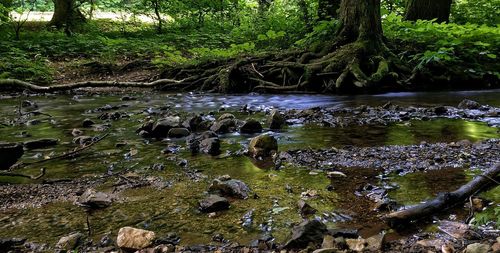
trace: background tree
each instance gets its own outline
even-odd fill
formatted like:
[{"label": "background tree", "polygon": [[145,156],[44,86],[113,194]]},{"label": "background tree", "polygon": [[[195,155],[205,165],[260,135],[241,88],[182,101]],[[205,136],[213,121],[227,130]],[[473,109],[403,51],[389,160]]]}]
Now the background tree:
[{"label": "background tree", "polygon": [[431,20],[436,19],[436,21],[440,23],[444,22],[448,22],[450,17],[452,0],[407,0],[405,16],[405,20],[414,21],[419,20]]},{"label": "background tree", "polygon": [[318,0],[318,18],[321,22],[321,20],[326,20],[333,19],[338,17],[337,13],[340,6],[340,4],[341,0]]},{"label": "background tree", "polygon": [[69,36],[73,27],[82,22],[86,20],[84,16],[78,8],[85,2],[80,2],[76,0],[53,0],[54,4],[54,13],[51,20],[47,25],[55,27],[58,29],[64,28],[65,31]]}]

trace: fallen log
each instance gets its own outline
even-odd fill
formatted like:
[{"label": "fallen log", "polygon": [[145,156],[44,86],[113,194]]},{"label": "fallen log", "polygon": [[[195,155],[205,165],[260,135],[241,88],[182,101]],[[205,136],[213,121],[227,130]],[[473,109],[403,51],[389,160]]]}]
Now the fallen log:
[{"label": "fallen log", "polygon": [[184,85],[188,84],[188,79],[179,80],[167,79],[161,79],[151,82],[130,82],[108,81],[89,81],[64,84],[48,86],[41,86],[20,80],[14,79],[0,79],[0,91],[21,91],[28,90],[34,92],[47,92],[64,91],[76,89],[81,88],[108,88],[112,87],[127,88],[164,88],[162,89],[178,87]]},{"label": "fallen log", "polygon": [[441,194],[436,198],[421,204],[402,210],[390,213],[382,217],[392,226],[402,224],[412,221],[417,220],[442,211],[462,203],[469,198],[469,197],[492,187],[500,185],[500,163],[487,170],[482,174],[477,176],[470,182],[460,187],[458,190]]}]

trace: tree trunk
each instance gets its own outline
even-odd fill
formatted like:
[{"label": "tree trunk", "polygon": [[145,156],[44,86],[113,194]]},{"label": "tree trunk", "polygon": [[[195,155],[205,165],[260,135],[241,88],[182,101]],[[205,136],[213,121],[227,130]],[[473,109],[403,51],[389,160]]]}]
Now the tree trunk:
[{"label": "tree trunk", "polygon": [[452,0],[408,0],[406,6],[405,20],[414,21],[419,20],[431,20],[436,19],[436,21],[440,23],[449,21],[449,16],[450,16]]},{"label": "tree trunk", "polygon": [[82,13],[78,9],[75,5],[75,0],[54,0],[54,13],[51,20],[48,25],[51,26],[55,26],[58,30],[64,27],[67,33],[70,32],[71,28],[77,24],[85,20]]},{"label": "tree trunk", "polygon": [[258,10],[260,15],[264,15],[269,9],[273,1],[274,0],[258,0]]},{"label": "tree trunk", "polygon": [[312,30],[311,21],[308,8],[307,2],[304,0],[299,0],[298,2],[299,8],[301,11],[303,16],[303,20],[305,24],[306,28],[306,29],[308,32]]},{"label": "tree trunk", "polygon": [[383,35],[381,21],[380,4],[380,0],[343,0],[339,10],[341,24],[337,36],[338,40],[344,43],[354,42],[355,40],[371,41],[371,43],[381,43]]},{"label": "tree trunk", "polygon": [[318,0],[318,19],[321,21],[334,19],[338,17],[338,11],[340,7],[340,4],[341,0]]},{"label": "tree trunk", "polygon": [[160,11],[161,6],[160,5],[159,0],[153,0],[153,7],[158,23],[157,29],[157,33],[160,34],[162,33],[163,24],[162,23],[162,19]]}]

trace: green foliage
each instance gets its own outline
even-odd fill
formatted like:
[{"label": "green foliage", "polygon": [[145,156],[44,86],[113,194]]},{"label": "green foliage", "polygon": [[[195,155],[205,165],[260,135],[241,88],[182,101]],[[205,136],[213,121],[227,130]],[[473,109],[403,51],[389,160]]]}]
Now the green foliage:
[{"label": "green foliage", "polygon": [[317,25],[313,27],[313,31],[305,35],[302,39],[298,40],[295,44],[301,47],[304,47],[317,44],[317,43],[321,43],[332,40],[335,37],[336,31],[338,28],[339,24],[338,20],[333,20],[329,21],[320,21]]},{"label": "green foliage", "polygon": [[488,224],[489,222],[493,222],[496,224],[496,228],[500,230],[500,206],[494,206],[496,207],[489,208],[485,211],[476,214],[475,217],[474,221],[474,225],[479,226]]},{"label": "green foliage", "polygon": [[460,24],[472,23],[479,24],[487,24],[485,25],[495,26],[500,24],[500,0],[457,0],[453,6],[452,13],[452,18],[453,22]]},{"label": "green foliage", "polygon": [[3,47],[0,51],[0,59],[9,59],[6,61],[0,61],[0,78],[16,78],[29,81],[35,81],[41,83],[47,83],[51,81],[52,77],[52,72],[46,65],[46,59],[39,55],[29,55],[24,51],[14,47]]},{"label": "green foliage", "polygon": [[399,44],[411,45],[411,51],[407,51],[407,57],[419,67],[422,67],[430,63],[437,62],[453,65],[459,64],[468,68],[472,72],[479,74],[497,74],[498,68],[498,61],[495,60],[500,53],[500,29],[484,25],[468,24],[464,25],[460,25],[452,23],[448,24],[438,24],[431,21],[426,21],[408,22],[402,21],[400,16],[389,14],[383,21],[385,35],[391,40]]}]

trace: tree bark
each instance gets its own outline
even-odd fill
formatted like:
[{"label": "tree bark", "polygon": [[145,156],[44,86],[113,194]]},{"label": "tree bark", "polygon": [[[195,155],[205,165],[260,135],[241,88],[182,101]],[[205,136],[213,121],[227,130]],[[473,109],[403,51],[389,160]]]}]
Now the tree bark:
[{"label": "tree bark", "polygon": [[77,8],[75,0],[54,0],[54,13],[51,20],[48,25],[50,26],[54,26],[58,29],[65,28],[66,32],[70,32],[71,28],[77,24],[85,20],[84,16]]},{"label": "tree bark", "polygon": [[406,5],[405,20],[414,21],[419,20],[431,20],[436,19],[436,21],[440,23],[449,21],[451,9],[452,0],[408,0]]},{"label": "tree bark", "polygon": [[382,42],[383,32],[381,23],[380,0],[342,0],[339,11],[341,24],[337,36],[339,40],[345,43],[353,42],[357,40],[363,40],[370,41],[374,43],[378,43]]},{"label": "tree bark", "polygon": [[258,0],[258,10],[260,15],[264,15],[269,9],[273,1],[274,0]]},{"label": "tree bark", "polygon": [[340,7],[340,4],[341,0],[318,0],[318,19],[321,21],[334,19],[338,17],[338,11]]}]

